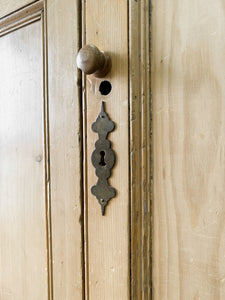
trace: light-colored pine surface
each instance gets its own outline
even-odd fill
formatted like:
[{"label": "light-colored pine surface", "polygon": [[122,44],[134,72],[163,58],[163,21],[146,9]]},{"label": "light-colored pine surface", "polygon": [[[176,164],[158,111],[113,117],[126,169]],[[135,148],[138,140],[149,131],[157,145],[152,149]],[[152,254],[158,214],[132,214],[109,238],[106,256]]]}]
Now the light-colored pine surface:
[{"label": "light-colored pine surface", "polygon": [[0,5],[0,18],[4,17],[6,15],[10,14],[19,9],[20,9],[25,6],[33,2],[37,2],[34,0],[1,0]]},{"label": "light-colored pine surface", "polygon": [[152,94],[153,104],[154,188],[153,269],[153,298],[157,300],[188,300],[192,299],[217,300],[225,298],[225,234],[224,230],[225,210],[225,80],[224,72],[225,68],[225,9],[224,2],[220,0],[212,1],[204,1],[186,0],[182,1],[160,0],[152,0]]},{"label": "light-colored pine surface", "polygon": [[48,295],[46,241],[45,180],[45,153],[43,95],[42,27],[42,23],[40,21],[0,38],[0,63],[1,67],[0,78],[0,184],[0,300],[21,299],[48,300]]},{"label": "light-colored pine surface", "polygon": [[0,36],[2,36],[10,32],[25,26],[38,20],[41,19],[41,12],[43,9],[43,1],[38,1],[38,2],[20,9],[19,10],[0,19]]},{"label": "light-colored pine surface", "polygon": [[[95,299],[102,300],[129,300],[129,194],[128,139],[129,135],[128,126],[128,48],[127,15],[127,1],[122,0],[110,1],[100,1],[92,0],[86,2],[84,7],[86,38],[86,44],[92,43],[102,50],[108,51],[112,59],[112,71],[103,79],[111,81],[112,87],[112,92],[107,96],[101,96],[98,90],[101,80],[88,76],[86,84],[86,129],[87,133],[86,142],[86,152],[85,154],[87,166],[86,171],[87,180],[86,193],[86,238],[87,246],[86,250],[87,278],[87,294],[86,299],[95,300]],[[109,139],[112,143],[112,147],[116,155],[116,162],[110,180],[110,184],[116,189],[117,193],[116,197],[111,199],[106,209],[106,216],[101,216],[101,208],[96,198],[91,193],[91,188],[97,181],[94,168],[91,162],[91,154],[95,147],[95,142],[99,136],[91,130],[91,125],[96,119],[100,111],[101,100],[105,101],[105,108],[111,120],[115,122],[116,126],[114,131],[109,134]]]},{"label": "light-colored pine surface", "polygon": [[130,83],[129,87],[130,95],[130,173],[131,183],[130,181],[131,192],[130,194],[131,212],[131,299],[137,300],[141,299],[145,300],[150,299],[151,289],[150,281],[151,277],[150,237],[151,230],[150,205],[151,181],[150,177],[151,167],[150,161],[151,157],[150,148],[150,122],[150,109],[151,105],[150,100],[150,16],[150,4],[149,0],[139,1],[130,0],[129,5],[129,64],[129,75]]},{"label": "light-colored pine surface", "polygon": [[[83,278],[82,219],[81,156],[80,97],[77,70],[75,62],[79,41],[79,1],[67,1],[66,6],[64,1],[48,1],[44,7],[42,0],[34,4],[22,9],[0,20],[0,32],[5,35],[0,38],[1,84],[0,90],[1,108],[0,130],[2,130],[0,148],[1,155],[0,202],[0,300],[23,299],[78,299],[83,299]],[[4,6],[1,1],[0,7],[5,14],[15,10],[26,3],[25,1],[10,1]]]},{"label": "light-colored pine surface", "polygon": [[51,205],[52,219],[52,237],[53,281],[53,294],[55,300],[70,299],[81,300],[83,291],[82,272],[83,265],[82,256],[82,214],[81,210],[82,204],[82,183],[81,160],[81,146],[80,107],[81,101],[79,92],[78,73],[76,65],[76,55],[79,45],[78,16],[79,12],[78,7],[78,1],[70,0],[65,2],[64,0],[57,1],[53,0],[47,1],[48,59],[49,120],[50,146]]}]

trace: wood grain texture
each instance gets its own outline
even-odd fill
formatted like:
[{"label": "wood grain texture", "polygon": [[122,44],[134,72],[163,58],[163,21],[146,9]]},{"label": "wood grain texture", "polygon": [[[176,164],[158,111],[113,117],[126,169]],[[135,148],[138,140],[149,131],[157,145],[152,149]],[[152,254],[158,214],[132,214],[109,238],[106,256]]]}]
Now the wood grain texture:
[{"label": "wood grain texture", "polygon": [[76,56],[79,46],[79,1],[70,0],[66,1],[62,1],[49,0],[47,3],[48,57],[48,71],[49,111],[50,155],[51,167],[50,171],[51,181],[51,201],[52,223],[52,248],[53,270],[53,295],[55,300],[70,299],[74,299],[78,300],[83,299],[83,286],[82,267],[83,262],[82,258],[83,254],[82,247],[82,179],[81,156],[81,133],[80,110],[81,99],[79,89],[79,82],[78,71],[76,67]]},{"label": "wood grain texture", "polygon": [[129,52],[130,56],[129,61],[130,69],[130,170],[131,210],[131,299],[137,300],[142,299],[150,299],[151,289],[151,252],[150,243],[151,221],[150,215],[151,203],[151,180],[150,176],[151,170],[151,149],[150,145],[151,141],[151,117],[150,112],[151,108],[150,95],[150,4],[149,0],[143,1],[130,0],[129,5]]},{"label": "wood grain texture", "polygon": [[0,299],[6,300],[15,299],[48,299],[48,294],[46,242],[46,210],[45,203],[46,199],[45,156],[44,100],[43,95],[43,56],[42,23],[40,21],[35,23],[0,38],[0,63],[1,67],[0,78],[0,158],[0,275]]},{"label": "wood grain texture", "polygon": [[32,3],[38,1],[26,0],[16,0],[18,1],[12,0],[1,0],[0,5],[0,19],[10,14],[19,9],[20,9],[25,6]]},{"label": "wood grain texture", "polygon": [[[99,86],[102,79],[97,79],[92,76],[87,76],[85,94],[86,92],[86,102],[84,107],[86,120],[86,151],[85,155],[86,159],[86,216],[86,263],[87,269],[86,280],[87,284],[86,293],[86,299],[95,300],[115,300],[113,299],[123,300],[130,299],[129,290],[130,283],[129,280],[129,182],[128,141],[129,137],[128,124],[128,37],[127,24],[128,20],[127,11],[128,9],[126,0],[106,1],[101,1],[92,0],[83,2],[84,17],[85,21],[83,31],[86,32],[86,44],[94,44],[100,49],[106,51],[111,56],[112,62],[112,71],[103,79],[111,81],[112,87],[112,92],[107,96],[102,96],[99,91]],[[97,134],[91,130],[91,125],[96,119],[100,111],[102,99],[105,103],[105,109],[111,119],[116,125],[115,130],[109,134],[108,138],[112,143],[112,147],[116,154],[116,163],[112,170],[112,174],[110,178],[110,185],[116,189],[117,193],[116,197],[111,199],[107,207],[105,216],[101,216],[101,208],[96,198],[91,193],[91,187],[96,184],[97,180],[95,173],[95,169],[91,163],[91,154],[95,147],[95,142],[98,138]]]},{"label": "wood grain texture", "polygon": [[220,0],[213,1],[200,1],[186,0],[182,1],[152,0],[152,80],[154,147],[154,195],[153,274],[153,298],[162,300],[191,299],[204,299],[217,300],[225,298],[225,262],[224,256],[225,250],[225,203],[224,193],[225,171],[225,83],[224,79],[225,59],[225,9],[224,2]]},{"label": "wood grain texture", "polygon": [[10,32],[25,26],[38,20],[41,19],[41,15],[44,7],[43,1],[39,1],[22,9],[21,9],[17,12],[5,17],[0,19],[0,37]]}]

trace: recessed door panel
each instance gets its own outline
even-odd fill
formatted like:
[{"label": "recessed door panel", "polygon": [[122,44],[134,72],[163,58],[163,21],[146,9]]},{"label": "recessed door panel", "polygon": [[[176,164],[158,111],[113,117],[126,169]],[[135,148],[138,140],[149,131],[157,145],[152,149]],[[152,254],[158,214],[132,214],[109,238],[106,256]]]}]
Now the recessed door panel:
[{"label": "recessed door panel", "polygon": [[43,82],[43,57],[42,24],[40,19],[36,22],[11,32],[0,38],[0,119],[0,299],[6,300],[11,299],[47,299],[47,275],[48,271],[47,264],[46,219],[46,182],[45,140]]}]

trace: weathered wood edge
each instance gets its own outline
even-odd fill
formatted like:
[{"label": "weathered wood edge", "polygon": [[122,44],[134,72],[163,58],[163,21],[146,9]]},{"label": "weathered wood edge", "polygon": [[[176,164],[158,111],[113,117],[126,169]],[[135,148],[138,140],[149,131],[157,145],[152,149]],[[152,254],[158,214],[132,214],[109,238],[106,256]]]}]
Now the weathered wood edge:
[{"label": "weathered wood edge", "polygon": [[151,3],[147,0],[139,1],[129,0],[129,79],[130,85],[129,89],[130,95],[130,201],[131,243],[130,247],[131,271],[131,299],[135,300],[144,299],[151,299],[151,189],[151,175],[152,171],[151,154],[151,111],[150,78],[150,27]]},{"label": "weathered wood edge", "polygon": [[29,24],[34,22],[38,20],[40,20],[42,11],[43,11],[44,7],[44,3],[43,1],[39,1],[19,10],[13,14],[0,19],[0,36],[2,36],[17,29],[21,28],[21,27]]}]

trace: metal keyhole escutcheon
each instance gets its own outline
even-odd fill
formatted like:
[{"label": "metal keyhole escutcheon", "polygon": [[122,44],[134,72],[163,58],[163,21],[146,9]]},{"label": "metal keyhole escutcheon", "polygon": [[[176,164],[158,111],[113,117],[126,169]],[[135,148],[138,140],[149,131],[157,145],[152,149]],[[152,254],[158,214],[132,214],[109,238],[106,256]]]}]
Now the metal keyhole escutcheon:
[{"label": "metal keyhole escutcheon", "polygon": [[115,197],[116,193],[115,189],[109,185],[108,180],[111,174],[111,170],[115,163],[115,156],[114,152],[111,148],[111,142],[107,139],[108,133],[114,130],[115,126],[114,122],[109,119],[104,109],[104,102],[102,102],[101,111],[98,116],[96,120],[92,125],[92,130],[97,133],[99,138],[95,144],[95,150],[93,151],[91,159],[92,163],[96,170],[96,174],[98,179],[97,183],[91,189],[92,194],[97,198],[99,203],[101,206],[102,215],[106,214],[105,213],[105,208],[111,198]]}]

